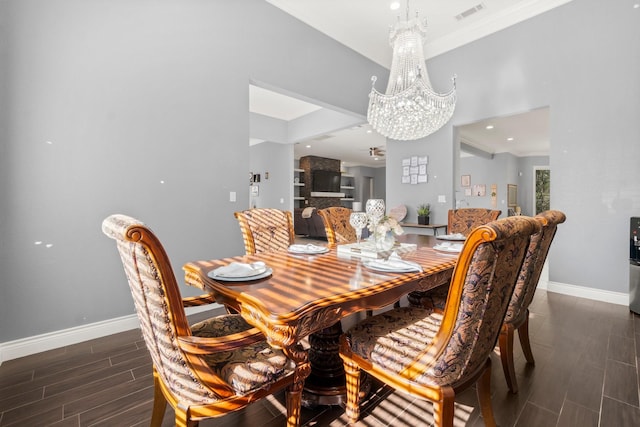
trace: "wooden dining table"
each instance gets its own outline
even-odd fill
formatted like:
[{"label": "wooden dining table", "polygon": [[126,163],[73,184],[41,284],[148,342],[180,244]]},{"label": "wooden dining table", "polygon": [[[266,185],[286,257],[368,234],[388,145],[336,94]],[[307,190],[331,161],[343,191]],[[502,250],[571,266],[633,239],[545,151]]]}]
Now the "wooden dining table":
[{"label": "wooden dining table", "polygon": [[[213,294],[217,302],[238,311],[248,323],[260,329],[271,346],[280,349],[299,366],[307,365],[308,369],[301,369],[305,374],[302,402],[307,406],[343,403],[346,391],[343,366],[338,354],[338,337],[342,332],[341,319],[360,311],[377,309],[393,304],[405,295],[449,283],[458,255],[438,251],[432,248],[439,242],[435,237],[423,235],[401,235],[399,241],[416,244],[416,249],[402,254],[402,259],[417,262],[424,271],[404,273],[374,271],[363,264],[364,258],[339,254],[335,245],[328,245],[329,252],[321,254],[295,254],[285,251],[190,262],[184,265],[186,283]],[[209,273],[234,261],[244,263],[262,261],[272,270],[272,274],[261,279],[250,281],[225,281],[211,279]]]}]

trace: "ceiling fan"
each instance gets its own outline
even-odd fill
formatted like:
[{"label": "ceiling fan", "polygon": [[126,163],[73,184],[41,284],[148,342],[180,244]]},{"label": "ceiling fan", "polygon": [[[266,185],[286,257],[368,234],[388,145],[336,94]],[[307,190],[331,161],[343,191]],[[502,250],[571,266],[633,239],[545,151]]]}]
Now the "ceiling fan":
[{"label": "ceiling fan", "polygon": [[369,148],[369,153],[370,157],[384,157],[385,153],[385,151],[383,147],[373,147]]}]

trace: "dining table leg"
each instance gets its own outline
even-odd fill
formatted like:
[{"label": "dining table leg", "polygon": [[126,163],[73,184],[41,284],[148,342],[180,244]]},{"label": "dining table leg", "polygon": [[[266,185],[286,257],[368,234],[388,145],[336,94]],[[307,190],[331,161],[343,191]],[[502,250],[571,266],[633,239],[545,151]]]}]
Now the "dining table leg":
[{"label": "dining table leg", "polygon": [[[309,335],[309,359],[311,371],[305,382],[304,390],[302,394],[302,405],[306,407],[311,408],[321,405],[343,405],[346,401],[346,379],[343,362],[339,355],[339,338],[343,331],[341,322],[339,321],[331,326]],[[371,388],[371,380],[369,376],[363,375],[361,383],[361,397],[366,396]]]}]

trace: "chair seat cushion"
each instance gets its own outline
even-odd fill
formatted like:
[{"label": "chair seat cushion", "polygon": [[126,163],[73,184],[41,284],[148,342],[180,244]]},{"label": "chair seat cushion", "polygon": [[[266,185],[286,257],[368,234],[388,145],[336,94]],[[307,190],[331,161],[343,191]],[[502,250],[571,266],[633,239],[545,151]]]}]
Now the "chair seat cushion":
[{"label": "chair seat cushion", "polygon": [[[369,360],[374,364],[394,373],[399,373],[409,366],[414,364],[422,358],[427,359],[423,352],[432,341],[440,327],[442,315],[429,309],[414,307],[401,307],[370,317],[359,323],[346,333],[348,341],[353,352],[361,357]],[[451,379],[446,372],[434,372],[433,367],[429,367],[415,380],[425,385],[436,385],[445,384]]]},{"label": "chair seat cushion", "polygon": [[[239,394],[245,394],[269,385],[282,377],[293,373],[295,366],[293,362],[285,356],[283,352],[272,348],[264,340],[232,351],[222,352],[204,356],[204,359],[214,372],[235,390]],[[240,315],[234,314],[217,316],[195,324],[191,328],[194,336],[203,337],[221,337],[250,329],[251,327]]]}]

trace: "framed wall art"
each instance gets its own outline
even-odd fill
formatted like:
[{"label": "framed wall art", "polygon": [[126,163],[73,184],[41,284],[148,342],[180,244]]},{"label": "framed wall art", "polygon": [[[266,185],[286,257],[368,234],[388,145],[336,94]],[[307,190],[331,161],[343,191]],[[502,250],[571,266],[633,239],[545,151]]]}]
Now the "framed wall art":
[{"label": "framed wall art", "polygon": [[413,156],[402,159],[402,167],[401,184],[411,184],[413,185],[428,182],[427,168],[428,162],[428,156]]},{"label": "framed wall art", "polygon": [[481,197],[486,196],[486,185],[482,184],[476,184],[478,185],[473,185],[473,192],[472,190],[473,196],[479,196]]},{"label": "framed wall art", "polygon": [[517,185],[511,184],[507,184],[507,203],[508,207],[513,207],[517,206]]}]

